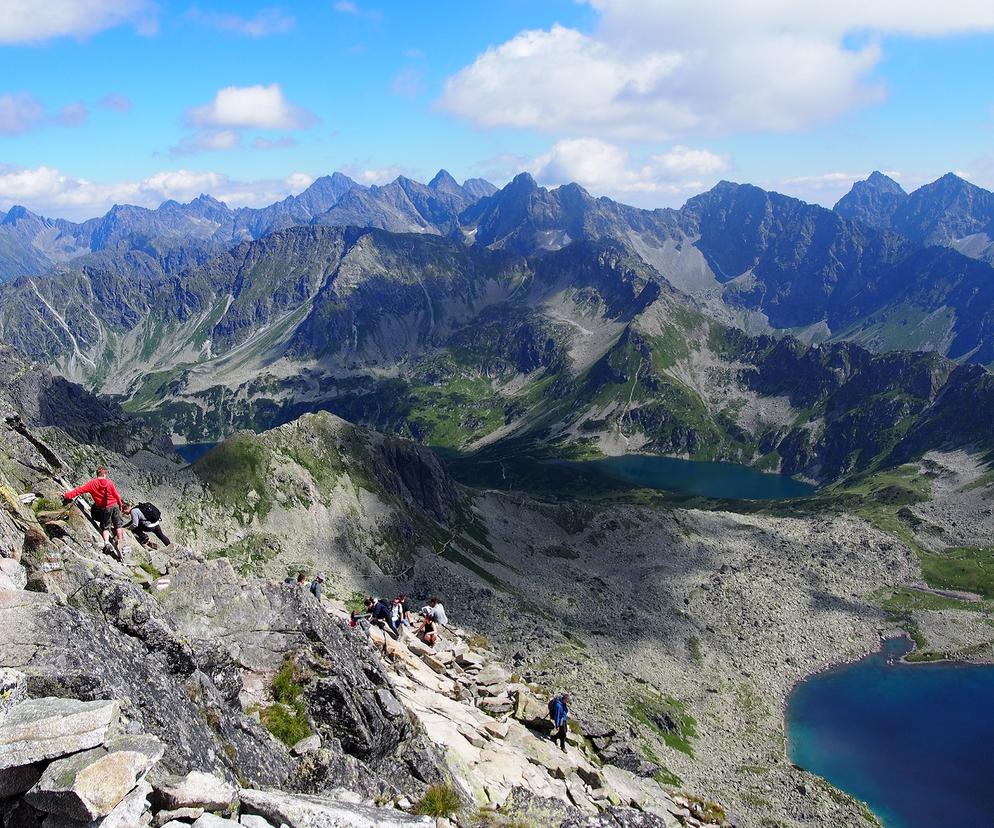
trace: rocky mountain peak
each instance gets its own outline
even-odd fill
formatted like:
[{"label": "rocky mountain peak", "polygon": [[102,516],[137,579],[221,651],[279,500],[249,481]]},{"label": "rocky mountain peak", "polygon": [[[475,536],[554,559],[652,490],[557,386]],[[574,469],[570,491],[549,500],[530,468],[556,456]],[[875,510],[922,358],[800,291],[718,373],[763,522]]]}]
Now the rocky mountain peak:
[{"label": "rocky mountain peak", "polygon": [[855,182],[849,193],[836,203],[834,210],[845,218],[865,223],[875,227],[890,228],[895,211],[907,200],[908,195],[895,180],[878,171],[874,171],[867,179]]},{"label": "rocky mountain peak", "polygon": [[32,221],[39,221],[40,217],[36,215],[23,206],[19,205],[13,205],[7,212],[0,223],[1,224],[15,225],[19,222],[27,220]]},{"label": "rocky mountain peak", "polygon": [[427,185],[431,189],[456,194],[463,194],[463,189],[446,169],[440,169]]}]

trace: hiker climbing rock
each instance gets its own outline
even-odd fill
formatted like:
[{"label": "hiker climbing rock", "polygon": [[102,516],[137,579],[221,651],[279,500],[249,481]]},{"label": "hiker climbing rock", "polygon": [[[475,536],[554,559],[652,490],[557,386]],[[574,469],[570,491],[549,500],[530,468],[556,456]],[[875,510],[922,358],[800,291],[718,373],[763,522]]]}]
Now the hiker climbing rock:
[{"label": "hiker climbing rock", "polygon": [[125,503],[121,506],[126,521],[125,526],[132,531],[141,545],[154,547],[149,538],[149,533],[154,534],[165,547],[171,545],[171,541],[164,533],[161,527],[161,513],[153,504],[145,502],[134,505]]},{"label": "hiker climbing rock", "polygon": [[311,583],[309,589],[312,595],[320,601],[322,593],[322,586],[325,581],[325,574],[319,571]]},{"label": "hiker climbing rock", "polygon": [[[85,494],[89,494],[94,502],[91,511],[92,518],[100,531],[104,542],[104,551],[120,559],[120,550],[123,539],[123,529],[124,521],[121,509],[123,502],[115,484],[107,476],[107,469],[102,467],[96,470],[96,476],[78,488],[65,492],[62,498],[68,503]],[[110,543],[110,528],[114,529],[116,545]]]},{"label": "hiker climbing rock", "polygon": [[552,720],[555,728],[552,733],[552,739],[554,743],[559,743],[562,751],[566,753],[566,737],[570,698],[568,693],[561,693],[553,697],[549,702],[548,708],[549,716]]}]

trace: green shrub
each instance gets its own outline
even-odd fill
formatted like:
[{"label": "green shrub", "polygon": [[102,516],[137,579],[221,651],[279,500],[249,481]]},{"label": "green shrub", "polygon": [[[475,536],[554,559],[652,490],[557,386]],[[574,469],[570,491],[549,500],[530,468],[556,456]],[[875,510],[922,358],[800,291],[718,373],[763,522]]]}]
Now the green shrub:
[{"label": "green shrub", "polygon": [[414,808],[415,813],[423,816],[444,817],[449,817],[461,807],[461,800],[458,793],[452,786],[444,784],[437,784],[429,787]]},{"label": "green shrub", "polygon": [[274,678],[270,691],[274,704],[259,710],[260,719],[269,732],[289,747],[312,734],[303,697],[303,689],[298,671],[292,661],[287,660]]},{"label": "green shrub", "polygon": [[260,710],[260,719],[269,732],[290,748],[301,740],[311,735],[312,731],[303,704],[299,703],[293,706],[275,704]]},{"label": "green shrub", "polygon": [[287,660],[274,678],[271,688],[271,695],[276,702],[288,705],[292,705],[301,700],[303,693],[303,688],[300,682],[298,673],[292,661]]}]

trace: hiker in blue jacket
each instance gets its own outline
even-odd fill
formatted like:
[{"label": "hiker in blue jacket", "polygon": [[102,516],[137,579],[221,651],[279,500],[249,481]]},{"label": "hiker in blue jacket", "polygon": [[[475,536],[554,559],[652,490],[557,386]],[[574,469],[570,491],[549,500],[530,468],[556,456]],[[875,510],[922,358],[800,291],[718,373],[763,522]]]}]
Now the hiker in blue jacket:
[{"label": "hiker in blue jacket", "polygon": [[552,720],[554,725],[554,729],[552,733],[552,739],[554,743],[558,742],[563,752],[566,752],[566,737],[570,698],[568,693],[562,693],[555,696],[550,700],[548,708],[549,712],[549,716]]}]

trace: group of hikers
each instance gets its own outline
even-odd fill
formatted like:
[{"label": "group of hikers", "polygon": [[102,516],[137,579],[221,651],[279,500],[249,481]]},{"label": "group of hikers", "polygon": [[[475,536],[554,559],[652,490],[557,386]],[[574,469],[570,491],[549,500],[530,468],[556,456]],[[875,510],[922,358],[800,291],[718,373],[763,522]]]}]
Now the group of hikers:
[{"label": "group of hikers", "polygon": [[416,616],[411,611],[407,595],[402,592],[392,599],[367,597],[364,602],[365,613],[351,611],[349,625],[355,628],[360,620],[367,620],[383,629],[395,639],[399,639],[405,629],[410,629],[415,636],[426,644],[433,647],[438,640],[438,627],[448,625],[448,619],[444,606],[437,597],[432,597],[427,605],[421,608]]},{"label": "group of hikers", "polygon": [[[96,476],[82,485],[63,494],[63,501],[70,504],[85,493],[91,496],[90,514],[104,541],[104,551],[120,559],[122,555],[124,528],[129,529],[143,546],[157,548],[148,536],[153,535],[165,546],[172,544],[161,528],[161,513],[153,504],[145,502],[133,504],[124,501],[113,481],[108,478],[106,467],[96,469]],[[362,620],[377,625],[394,638],[399,639],[406,629],[428,646],[434,647],[438,640],[438,628],[447,626],[449,622],[444,606],[435,596],[415,615],[411,610],[407,595],[400,593],[391,599],[367,597],[364,602],[365,612],[351,611],[349,625],[355,629]],[[549,701],[548,714],[553,723],[552,740],[565,752],[570,696],[566,693],[558,693]],[[319,571],[309,583],[307,573],[301,572],[287,578],[286,582],[308,590],[320,601],[326,576]],[[112,529],[114,533],[114,543],[110,542]]]},{"label": "group of hikers", "polygon": [[[90,511],[91,518],[101,534],[104,544],[104,551],[120,559],[122,555],[124,528],[129,529],[141,545],[155,549],[156,545],[148,536],[153,535],[166,547],[172,543],[161,528],[161,512],[153,504],[146,502],[134,504],[124,501],[113,481],[108,478],[106,468],[101,467],[96,470],[96,476],[82,485],[63,494],[63,502],[71,503],[84,494],[89,494],[93,502]],[[114,543],[111,542],[111,529],[114,533]]]},{"label": "group of hikers", "polygon": [[301,571],[297,573],[296,577],[290,576],[285,579],[285,583],[294,584],[302,588],[306,587],[314,597],[320,600],[322,595],[323,587],[326,577],[323,572],[318,572],[308,585],[308,578],[305,572]]}]

